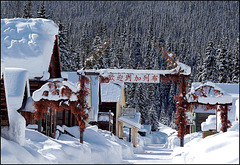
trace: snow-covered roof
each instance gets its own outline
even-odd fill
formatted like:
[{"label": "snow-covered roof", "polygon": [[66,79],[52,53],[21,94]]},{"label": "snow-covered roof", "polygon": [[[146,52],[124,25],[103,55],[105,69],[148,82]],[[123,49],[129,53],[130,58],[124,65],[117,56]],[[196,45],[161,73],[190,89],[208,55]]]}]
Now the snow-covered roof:
[{"label": "snow-covered roof", "polygon": [[1,59],[3,59],[5,67],[15,67],[24,68],[29,71],[29,78],[32,79],[35,77],[42,77],[46,78],[45,74],[49,75],[48,70],[54,45],[55,37],[58,33],[58,26],[51,20],[39,18],[24,19],[22,18],[15,18],[11,19],[1,19]]},{"label": "snow-covered roof", "polygon": [[[28,72],[26,69],[18,68],[5,68],[4,78],[4,82],[6,95],[7,105],[8,109],[19,110],[22,106],[24,95],[25,89],[27,89],[27,97],[30,96],[29,86],[28,77]],[[27,88],[24,87],[28,86],[27,87]]]},{"label": "snow-covered roof", "polygon": [[[208,82],[204,84],[196,84],[192,83],[192,86],[190,91],[186,96],[188,100],[188,102],[196,102],[205,104],[209,104],[213,105],[218,104],[227,104],[232,103],[232,96],[225,91],[221,88],[215,84],[211,82]],[[195,98],[194,99],[194,94],[197,97]]]},{"label": "snow-covered roof", "polygon": [[109,82],[111,83],[101,83],[101,101],[104,102],[120,102],[121,98],[122,91],[123,85],[123,83],[113,83]]},{"label": "snow-covered roof", "polygon": [[[216,88],[217,86],[219,90],[220,88],[223,92],[224,91],[233,96],[234,95],[238,95],[239,97],[239,84],[223,83],[216,83],[208,82],[205,84],[214,84]],[[194,82],[191,84],[192,88],[190,89],[195,89],[201,85],[204,85],[200,82]]]},{"label": "snow-covered roof", "polygon": [[[55,85],[51,85],[52,82],[47,83],[45,84],[39,89],[33,92],[33,94],[32,98],[34,101],[38,101],[42,99],[53,100],[53,101],[64,100],[68,100],[68,97],[66,95],[62,95],[62,90],[63,90],[67,87],[71,89],[74,93],[72,94],[71,95],[69,100],[72,101],[76,101],[78,100],[76,94],[73,94],[77,92],[77,86],[71,82],[67,81],[58,81],[57,79],[52,81],[54,82],[52,83],[56,83],[56,89],[59,90],[59,94],[53,94],[51,91],[55,90]],[[46,91],[50,91],[46,97],[44,94],[45,90]]]},{"label": "snow-covered roof", "polygon": [[182,63],[178,62],[177,63],[177,67],[173,69],[169,70],[145,70],[127,69],[105,69],[93,70],[95,69],[89,70],[78,70],[77,72],[80,74],[84,74],[86,72],[93,72],[98,73],[104,76],[106,75],[107,76],[112,73],[131,74],[129,73],[144,74],[157,74],[162,75],[171,74],[175,74],[179,73],[183,75],[190,75],[191,73],[191,67],[188,66]]},{"label": "snow-covered roof", "polygon": [[141,129],[141,127],[140,120],[141,116],[139,112],[135,114],[134,117],[134,118],[129,117],[131,116],[122,116],[117,119],[124,122],[125,122],[125,123],[135,127],[139,129]]}]

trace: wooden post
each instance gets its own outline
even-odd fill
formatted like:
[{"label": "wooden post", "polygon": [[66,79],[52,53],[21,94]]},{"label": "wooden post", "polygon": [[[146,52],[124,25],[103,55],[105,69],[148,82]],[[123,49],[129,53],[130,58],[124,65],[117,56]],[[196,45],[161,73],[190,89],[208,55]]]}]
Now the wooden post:
[{"label": "wooden post", "polygon": [[137,147],[138,143],[137,134],[137,128],[133,128],[132,133],[133,133],[132,136],[133,134],[132,138],[132,142],[134,147]]},{"label": "wooden post", "polygon": [[133,141],[131,139],[132,135],[131,137],[132,132],[130,127],[129,130],[129,142]]},{"label": "wooden post", "polygon": [[52,138],[53,125],[53,118],[52,109],[50,109],[50,124],[49,122],[50,126],[50,130],[49,134]]},{"label": "wooden post", "polygon": [[62,121],[62,125],[66,125],[66,110],[64,108],[62,115],[63,120]]},{"label": "wooden post", "polygon": [[184,145],[184,136],[186,133],[186,120],[185,116],[186,106],[185,94],[186,96],[186,80],[184,76],[180,76],[180,82],[179,87],[180,91],[178,96],[177,98],[178,102],[176,103],[177,109],[177,116],[178,132],[178,136],[180,139],[180,147],[183,147]]},{"label": "wooden post", "polygon": [[46,132],[44,133],[48,136],[49,136],[49,132],[48,134],[49,131],[48,126],[48,113],[49,113],[47,109],[45,122]]},{"label": "wooden post", "polygon": [[68,110],[68,127],[72,127],[71,126],[72,121],[71,123],[72,120],[72,115],[70,110]]},{"label": "wooden post", "polygon": [[228,123],[227,125],[228,121],[228,107],[226,104],[224,107],[224,115],[225,113],[224,118],[225,116],[224,120],[226,123],[226,124],[223,129],[223,132],[227,132]]},{"label": "wooden post", "polygon": [[181,138],[180,139],[180,147],[184,147],[184,137],[183,137]]},{"label": "wooden post", "polygon": [[109,130],[111,133],[111,110],[109,110]]},{"label": "wooden post", "polygon": [[83,143],[83,132],[80,131],[80,143],[84,144]]},{"label": "wooden post", "polygon": [[123,123],[121,122],[120,121],[118,127],[119,125],[119,129],[117,130],[119,130],[118,135],[119,138],[123,138]]},{"label": "wooden post", "polygon": [[55,109],[53,111],[53,138],[55,138],[56,129],[57,125],[57,113]]},{"label": "wooden post", "polygon": [[71,126],[74,126],[75,124],[75,116],[72,114],[71,113],[72,117],[72,121]]},{"label": "wooden post", "polygon": [[38,132],[41,132],[42,120],[43,119],[39,119],[38,122]]}]

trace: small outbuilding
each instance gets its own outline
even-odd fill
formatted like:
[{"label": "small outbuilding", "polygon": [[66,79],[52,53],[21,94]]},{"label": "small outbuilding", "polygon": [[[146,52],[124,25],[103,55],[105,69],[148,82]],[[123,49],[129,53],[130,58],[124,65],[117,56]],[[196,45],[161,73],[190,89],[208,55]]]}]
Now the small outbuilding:
[{"label": "small outbuilding", "polygon": [[[239,84],[230,84],[216,83],[208,82],[204,84],[200,83],[192,83],[192,86],[190,90],[186,96],[187,96],[188,102],[188,110],[190,111],[188,119],[189,122],[188,125],[190,133],[194,132],[201,131],[201,125],[203,121],[204,123],[209,116],[210,115],[215,115],[216,117],[216,131],[220,131],[221,124],[220,123],[220,114],[222,110],[221,111],[222,108],[226,109],[226,112],[227,120],[229,120],[228,125],[232,122],[236,120],[235,105],[234,106],[235,101],[239,98]],[[217,110],[220,110],[220,111],[216,113]]]}]

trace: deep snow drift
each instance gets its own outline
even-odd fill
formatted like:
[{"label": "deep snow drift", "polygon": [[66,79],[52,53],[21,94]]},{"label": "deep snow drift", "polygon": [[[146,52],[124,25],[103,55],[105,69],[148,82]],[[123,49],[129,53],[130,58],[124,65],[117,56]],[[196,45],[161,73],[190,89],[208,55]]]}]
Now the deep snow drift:
[{"label": "deep snow drift", "polygon": [[[239,123],[237,120],[230,129],[225,133],[219,133],[202,139],[202,133],[198,132],[186,135],[184,139],[185,144],[184,147],[179,147],[179,139],[176,130],[170,128],[164,125],[160,124],[159,131],[148,134],[144,137],[143,137],[138,134],[139,140],[139,146],[135,148],[128,142],[118,139],[115,135],[112,136],[110,132],[98,129],[96,126],[89,126],[84,133],[84,144],[80,144],[78,139],[80,134],[77,126],[73,127],[68,127],[64,126],[61,128],[66,130],[77,138],[64,134],[60,135],[58,139],[54,139],[46,136],[34,130],[26,129],[26,142],[24,146],[21,146],[14,142],[1,137],[1,163],[52,163],[56,164],[61,163],[77,164],[96,163],[131,163],[138,158],[137,163],[141,160],[133,154],[145,153],[145,149],[149,146],[156,147],[161,145],[161,150],[160,157],[168,155],[168,162],[179,164],[194,163],[212,163],[223,164],[230,163],[239,164]],[[160,164],[167,162],[159,158],[159,162],[155,160],[152,162]],[[158,156],[157,153],[149,153],[153,156]]]},{"label": "deep snow drift", "polygon": [[187,143],[186,143],[184,147],[176,147],[172,155],[173,157],[173,163],[181,163],[186,164],[184,163],[195,164],[227,164],[231,163],[235,164],[239,164],[239,122],[234,122],[232,127],[228,129],[228,131],[224,133],[221,132],[214,135],[209,136],[203,139],[199,137],[193,139]]},{"label": "deep snow drift", "polygon": [[115,135],[111,136],[110,132],[101,130],[95,126],[91,126],[86,129],[84,133],[84,142],[82,145],[79,141],[79,137],[80,133],[77,126],[68,128],[70,127],[63,126],[62,129],[66,129],[68,131],[73,135],[78,138],[75,138],[66,134],[62,134],[58,139],[54,139],[38,132],[34,130],[28,129],[26,127],[26,143],[22,146],[14,142],[1,137],[1,163],[28,163],[32,164],[41,163],[52,163],[56,164],[61,163],[67,163],[71,164],[75,163],[79,164],[80,163],[121,163],[123,158],[132,158],[133,154],[133,148],[131,143],[118,139]]}]

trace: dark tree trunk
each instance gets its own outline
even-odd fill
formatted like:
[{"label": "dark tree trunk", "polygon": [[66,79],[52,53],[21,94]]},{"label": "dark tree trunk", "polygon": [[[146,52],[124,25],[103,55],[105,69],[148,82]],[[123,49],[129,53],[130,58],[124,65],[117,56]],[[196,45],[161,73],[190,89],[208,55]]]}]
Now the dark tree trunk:
[{"label": "dark tree trunk", "polygon": [[38,132],[42,132],[41,131],[42,121],[41,123],[42,119],[39,119],[38,122]]},{"label": "dark tree trunk", "polygon": [[80,131],[80,143],[84,144],[83,143],[83,132]]},{"label": "dark tree trunk", "polygon": [[184,137],[183,137],[181,138],[180,139],[180,147],[184,147]]}]

